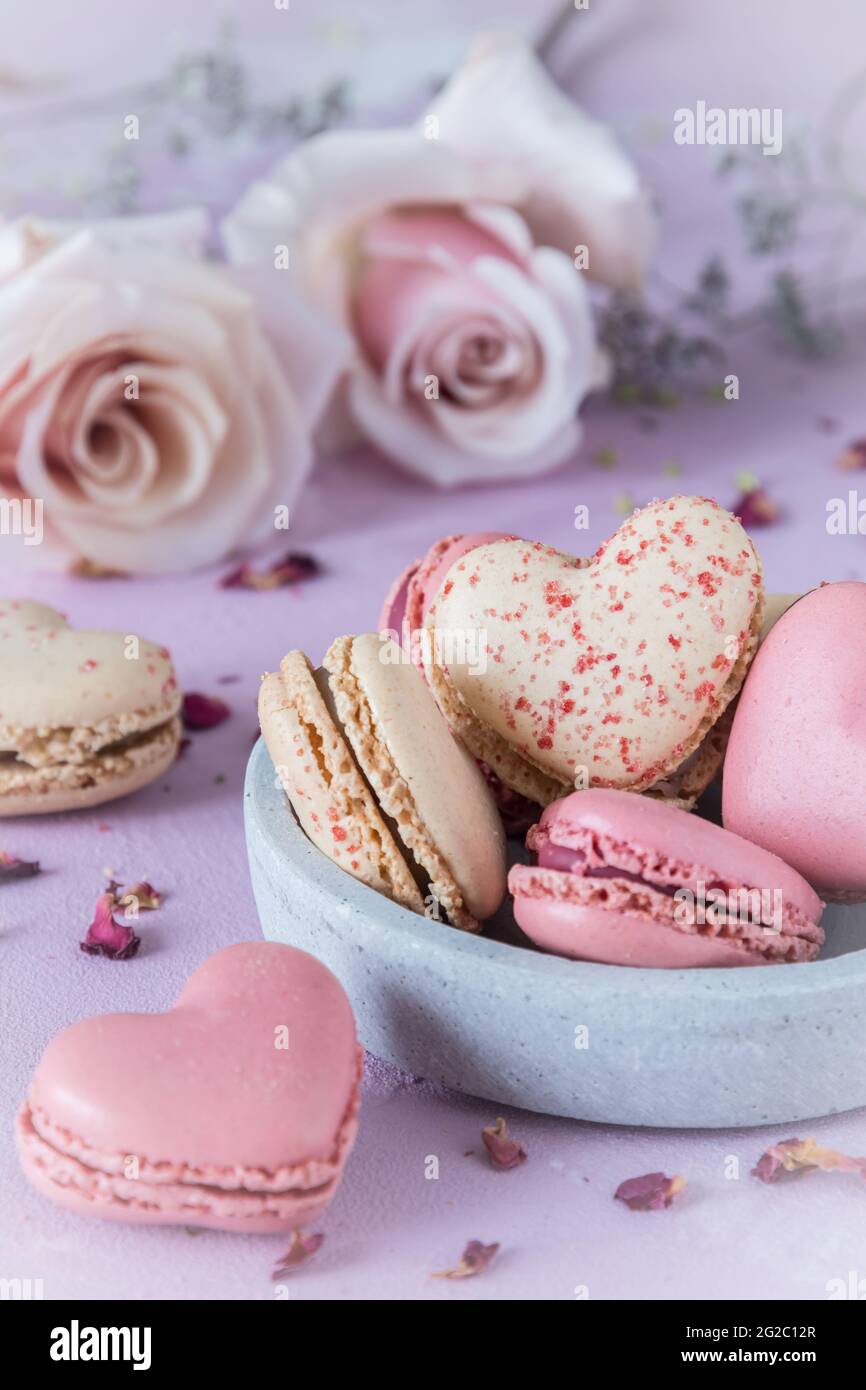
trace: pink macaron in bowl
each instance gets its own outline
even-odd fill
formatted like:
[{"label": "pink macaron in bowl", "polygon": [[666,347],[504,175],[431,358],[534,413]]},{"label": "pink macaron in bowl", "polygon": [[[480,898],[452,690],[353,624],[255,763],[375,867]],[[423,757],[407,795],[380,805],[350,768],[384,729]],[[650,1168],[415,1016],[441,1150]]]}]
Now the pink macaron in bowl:
[{"label": "pink macaron in bowl", "polygon": [[726,828],[783,857],[803,875],[827,901],[851,904],[866,901],[866,657],[860,636],[866,627],[866,582],[846,581],[821,585],[789,606],[766,638],[750,670],[738,702],[724,767],[722,814]]},{"label": "pink macaron in bowl", "polygon": [[[386,631],[404,646],[413,642],[412,634],[420,634],[431,606],[452,565],[476,547],[507,538],[503,532],[478,532],[446,536],[435,542],[421,558],[414,561],[396,578],[386,596],[380,613],[378,625],[380,631]],[[414,649],[414,643],[409,648],[417,665],[422,666],[419,652]]]},{"label": "pink macaron in bowl", "polygon": [[675,969],[808,962],[816,957],[825,937],[820,922],[824,905],[806,881],[778,857],[708,821],[659,801],[620,791],[590,790],[571,794],[548,806],[526,840],[537,862],[511,868],[509,880],[518,925],[542,950],[576,959],[617,965]]}]

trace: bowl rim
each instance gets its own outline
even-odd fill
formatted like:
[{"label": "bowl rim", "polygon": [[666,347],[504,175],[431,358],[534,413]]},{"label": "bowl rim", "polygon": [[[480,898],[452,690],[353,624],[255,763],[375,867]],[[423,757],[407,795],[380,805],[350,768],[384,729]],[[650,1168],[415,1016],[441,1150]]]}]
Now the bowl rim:
[{"label": "bowl rim", "polygon": [[[503,973],[516,973],[527,980],[546,977],[609,995],[637,990],[645,1001],[654,1003],[670,995],[682,1000],[685,991],[724,1001],[784,997],[788,1003],[843,986],[866,983],[866,947],[824,960],[773,965],[765,969],[720,967],[671,970],[587,962],[530,950],[457,929],[409,910],[351,876],[312,844],[300,826],[283,791],[276,784],[272,764],[263,739],[258,739],[248,759],[244,795],[246,826],[254,825],[272,851],[291,862],[296,872],[317,881],[318,890],[331,900],[340,918],[354,911],[367,928],[403,937],[409,949],[421,949],[435,957],[465,956]],[[376,912],[371,911],[373,896],[377,899]]]}]

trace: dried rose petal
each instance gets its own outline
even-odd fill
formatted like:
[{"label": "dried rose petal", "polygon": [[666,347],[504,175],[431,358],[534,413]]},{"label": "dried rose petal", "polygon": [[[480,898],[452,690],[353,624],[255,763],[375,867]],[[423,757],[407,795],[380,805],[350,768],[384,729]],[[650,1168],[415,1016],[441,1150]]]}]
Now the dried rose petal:
[{"label": "dried rose petal", "polygon": [[662,1172],[655,1172],[624,1181],[618,1186],[613,1199],[623,1201],[631,1210],[640,1211],[657,1210],[669,1207],[677,1194],[686,1187],[686,1179],[679,1175],[669,1178]]},{"label": "dried rose petal", "polygon": [[112,883],[97,901],[93,920],[88,928],[85,939],[80,942],[80,949],[88,954],[99,955],[115,960],[130,959],[137,953],[141,940],[130,927],[116,921],[111,913],[118,903],[116,893],[117,885]]},{"label": "dried rose petal", "polygon": [[40,865],[38,861],[24,861],[0,849],[0,883],[13,880],[36,875],[40,872]]},{"label": "dried rose petal", "polygon": [[477,1240],[470,1240],[464,1250],[459,1264],[452,1269],[434,1272],[431,1277],[437,1278],[460,1279],[474,1276],[484,1272],[499,1250],[499,1242],[486,1245]]},{"label": "dried rose petal", "polygon": [[820,1170],[827,1171],[835,1170],[856,1171],[866,1178],[866,1159],[849,1157],[835,1150],[818,1145],[813,1137],[802,1140],[795,1138],[783,1141],[764,1152],[751,1173],[765,1183],[771,1183],[790,1176],[799,1176],[807,1172]]},{"label": "dried rose petal", "polygon": [[123,894],[118,898],[118,905],[127,909],[134,908],[134,911],[143,910],[156,910],[162,903],[162,894],[146,881],[141,881],[123,890]]},{"label": "dried rose petal", "polygon": [[188,729],[201,730],[216,727],[227,719],[231,712],[230,707],[218,697],[209,696],[200,692],[189,692],[184,696],[181,711],[184,724]]},{"label": "dried rose petal", "polygon": [[256,570],[248,563],[241,564],[219,580],[221,588],[235,588],[239,587],[262,591],[293,584],[306,579],[314,577],[321,572],[318,562],[309,554],[289,552],[279,560],[274,562],[264,570]]},{"label": "dried rose petal", "polygon": [[69,567],[68,572],[71,576],[92,579],[129,578],[126,572],[109,567],[89,558],[82,556],[73,561]]},{"label": "dried rose petal", "polygon": [[850,443],[841,455],[838,461],[838,467],[850,471],[866,469],[866,438],[861,438]]},{"label": "dried rose petal", "polygon": [[764,489],[756,484],[750,488],[745,489],[730,509],[739,519],[746,530],[775,524],[779,519],[781,514],[779,508]]},{"label": "dried rose petal", "polygon": [[510,837],[523,838],[530,826],[540,818],[540,808],[534,802],[508,787],[486,763],[479,761],[479,767],[489,787],[500,814],[506,835]]},{"label": "dried rose petal", "polygon": [[518,1142],[508,1136],[505,1120],[501,1117],[496,1120],[495,1124],[482,1129],[482,1139],[493,1166],[499,1169],[506,1170],[515,1168],[526,1160],[527,1154]]},{"label": "dried rose petal", "polygon": [[320,1233],[307,1236],[297,1229],[292,1234],[290,1247],[274,1267],[271,1277],[275,1280],[295,1271],[306,1263],[321,1247],[325,1239],[324,1234]]}]

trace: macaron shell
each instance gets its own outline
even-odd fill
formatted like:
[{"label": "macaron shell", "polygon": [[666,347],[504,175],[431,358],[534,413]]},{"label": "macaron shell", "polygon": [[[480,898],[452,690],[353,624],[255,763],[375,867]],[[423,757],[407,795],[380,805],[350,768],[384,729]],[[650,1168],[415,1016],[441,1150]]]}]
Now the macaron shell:
[{"label": "macaron shell", "polygon": [[409,587],[421,561],[416,560],[405,569],[393,583],[386,596],[378,619],[378,628],[379,632],[396,633],[399,640],[402,634],[402,628],[406,615]]},{"label": "macaron shell", "polygon": [[[329,1184],[331,1195],[351,1145],[357,1121],[358,1050],[351,1007],[339,983],[324,966],[306,953],[274,943],[242,943],[214,954],[190,979],[173,1008],[163,1015],[112,1014],[75,1023],[49,1043],[34,1076],[18,1133],[23,1156],[38,1168],[56,1200],[112,1208],[98,1213],[130,1219],[123,1206],[133,1202],[135,1219],[222,1225],[232,1203],[240,1205],[236,1220],[259,1219],[297,1188],[301,1202],[318,1201],[321,1194],[305,1190]],[[58,1149],[58,1165],[87,1155],[86,1169],[99,1169],[108,1180],[89,1189],[52,1183],[44,1157],[45,1139],[35,1141],[28,1116]],[[176,1205],[186,1193],[191,1206],[201,1205],[202,1222]],[[299,1205],[291,1202],[279,1220],[284,1229]],[[128,1202],[118,1196],[116,1183],[130,1182]],[[137,1162],[140,1176],[128,1179],[127,1159]],[[159,1201],[151,1213],[146,1203]]]},{"label": "macaron shell", "polygon": [[480,546],[509,538],[506,533],[492,532],[476,532],[445,537],[434,544],[418,564],[408,587],[407,610],[406,615],[412,629],[423,627],[428,612],[452,567],[458,564],[470,552]]},{"label": "macaron shell", "polygon": [[307,836],[317,847],[343,869],[371,887],[417,912],[423,912],[423,899],[402,854],[359,771],[341,729],[337,726],[318,686],[311,665],[302,651],[286,654],[277,673],[264,675],[259,694],[259,715],[262,733],[282,786]]},{"label": "macaron shell", "polygon": [[780,618],[759,651],[741,695],[731,733],[723,775],[723,821],[727,828],[787,860],[829,900],[860,901],[866,898],[866,647],[861,636],[866,630],[866,584],[848,581],[822,586],[800,599]]},{"label": "macaron shell", "polygon": [[108,737],[122,737],[165,720],[179,709],[181,696],[169,653],[164,648],[130,633],[91,632],[70,628],[59,614],[43,606],[0,599],[0,746],[9,742],[9,730],[106,725]]},{"label": "macaron shell", "polygon": [[[229,1231],[240,1234],[277,1234],[295,1230],[317,1220],[331,1202],[338,1182],[330,1182],[313,1191],[297,1190],[289,1196],[277,1198],[267,1194],[242,1191],[234,1193],[222,1192],[208,1184],[155,1184],[104,1176],[86,1164],[59,1156],[35,1135],[26,1112],[22,1112],[15,1127],[22,1169],[32,1187],[44,1197],[79,1215],[131,1224],[170,1225]],[[347,1151],[353,1141],[357,1122],[344,1132]]]},{"label": "macaron shell", "polygon": [[795,868],[775,854],[707,820],[648,797],[637,797],[611,790],[595,789],[572,794],[544,810],[540,823],[558,846],[580,845],[587,831],[598,838],[614,841],[622,848],[621,861],[631,870],[646,875],[648,865],[655,876],[662,868],[682,881],[700,879],[709,885],[715,881],[737,888],[742,887],[781,891],[784,903],[810,921],[819,921],[823,910],[822,901]]},{"label": "macaron shell", "polygon": [[718,939],[680,931],[637,916],[616,913],[597,908],[583,907],[552,899],[518,897],[515,902],[515,917],[520,927],[533,942],[547,952],[575,959],[632,967],[677,969],[709,967],[739,967],[763,964],[761,958],[746,947]]},{"label": "macaron shell", "polygon": [[421,676],[394,641],[383,641],[377,633],[337,639],[325,657],[338,712],[362,769],[388,815],[397,823],[403,841],[430,875],[431,888],[453,923],[471,929],[499,907],[505,892],[505,845],[501,822],[486,783],[471,757],[451,734]]},{"label": "macaron shell", "polygon": [[[573,785],[577,768],[587,767],[591,784],[643,790],[678,767],[697,747],[739,689],[756,646],[763,610],[761,567],[753,545],[736,519],[708,499],[679,497],[637,511],[586,565],[536,543],[506,540],[474,550],[449,576],[427,619],[434,640],[427,676],[445,714],[472,751],[507,779],[507,769],[491,757],[491,739],[481,736],[485,727],[526,763],[562,786]],[[439,632],[481,632],[486,638],[487,666],[482,673],[434,637]],[[543,786],[516,785],[516,790],[549,802]]]}]

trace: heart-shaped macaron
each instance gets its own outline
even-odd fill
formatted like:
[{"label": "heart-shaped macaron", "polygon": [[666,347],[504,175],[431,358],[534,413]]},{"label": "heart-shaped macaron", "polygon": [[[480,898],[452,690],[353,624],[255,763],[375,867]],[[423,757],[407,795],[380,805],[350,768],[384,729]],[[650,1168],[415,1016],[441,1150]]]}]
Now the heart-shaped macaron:
[{"label": "heart-shaped macaron", "polygon": [[645,790],[662,781],[696,751],[738,691],[757,645],[764,605],[761,565],[753,544],[738,521],[711,499],[676,497],[637,510],[587,563],[538,544],[514,539],[475,548],[452,566],[428,615],[424,658],[427,675],[443,713],[476,757],[488,763],[510,787],[546,805],[573,785]]},{"label": "heart-shaped macaron", "polygon": [[0,817],[91,807],[136,790],[162,774],[176,757],[180,736],[180,693],[168,650],[129,633],[74,630],[59,612],[35,602],[0,599]]},{"label": "heart-shaped macaron", "polygon": [[191,976],[173,1008],[165,1014],[107,1014],[72,1024],[51,1041],[41,1059],[18,1120],[17,1137],[23,1168],[36,1189],[73,1210],[118,1220],[158,1224],[179,1223],[240,1231],[268,1232],[292,1229],[317,1216],[332,1197],[356,1133],[361,1059],[349,1000],[330,970],[306,953],[277,943],[241,943],[215,953]]},{"label": "heart-shaped macaron", "polygon": [[866,901],[866,658],[861,635],[866,631],[866,583],[848,581],[824,585],[793,603],[770,631],[750,671],[737,706],[724,768],[723,817],[725,827],[769,850],[792,865],[824,898],[839,901]]}]

